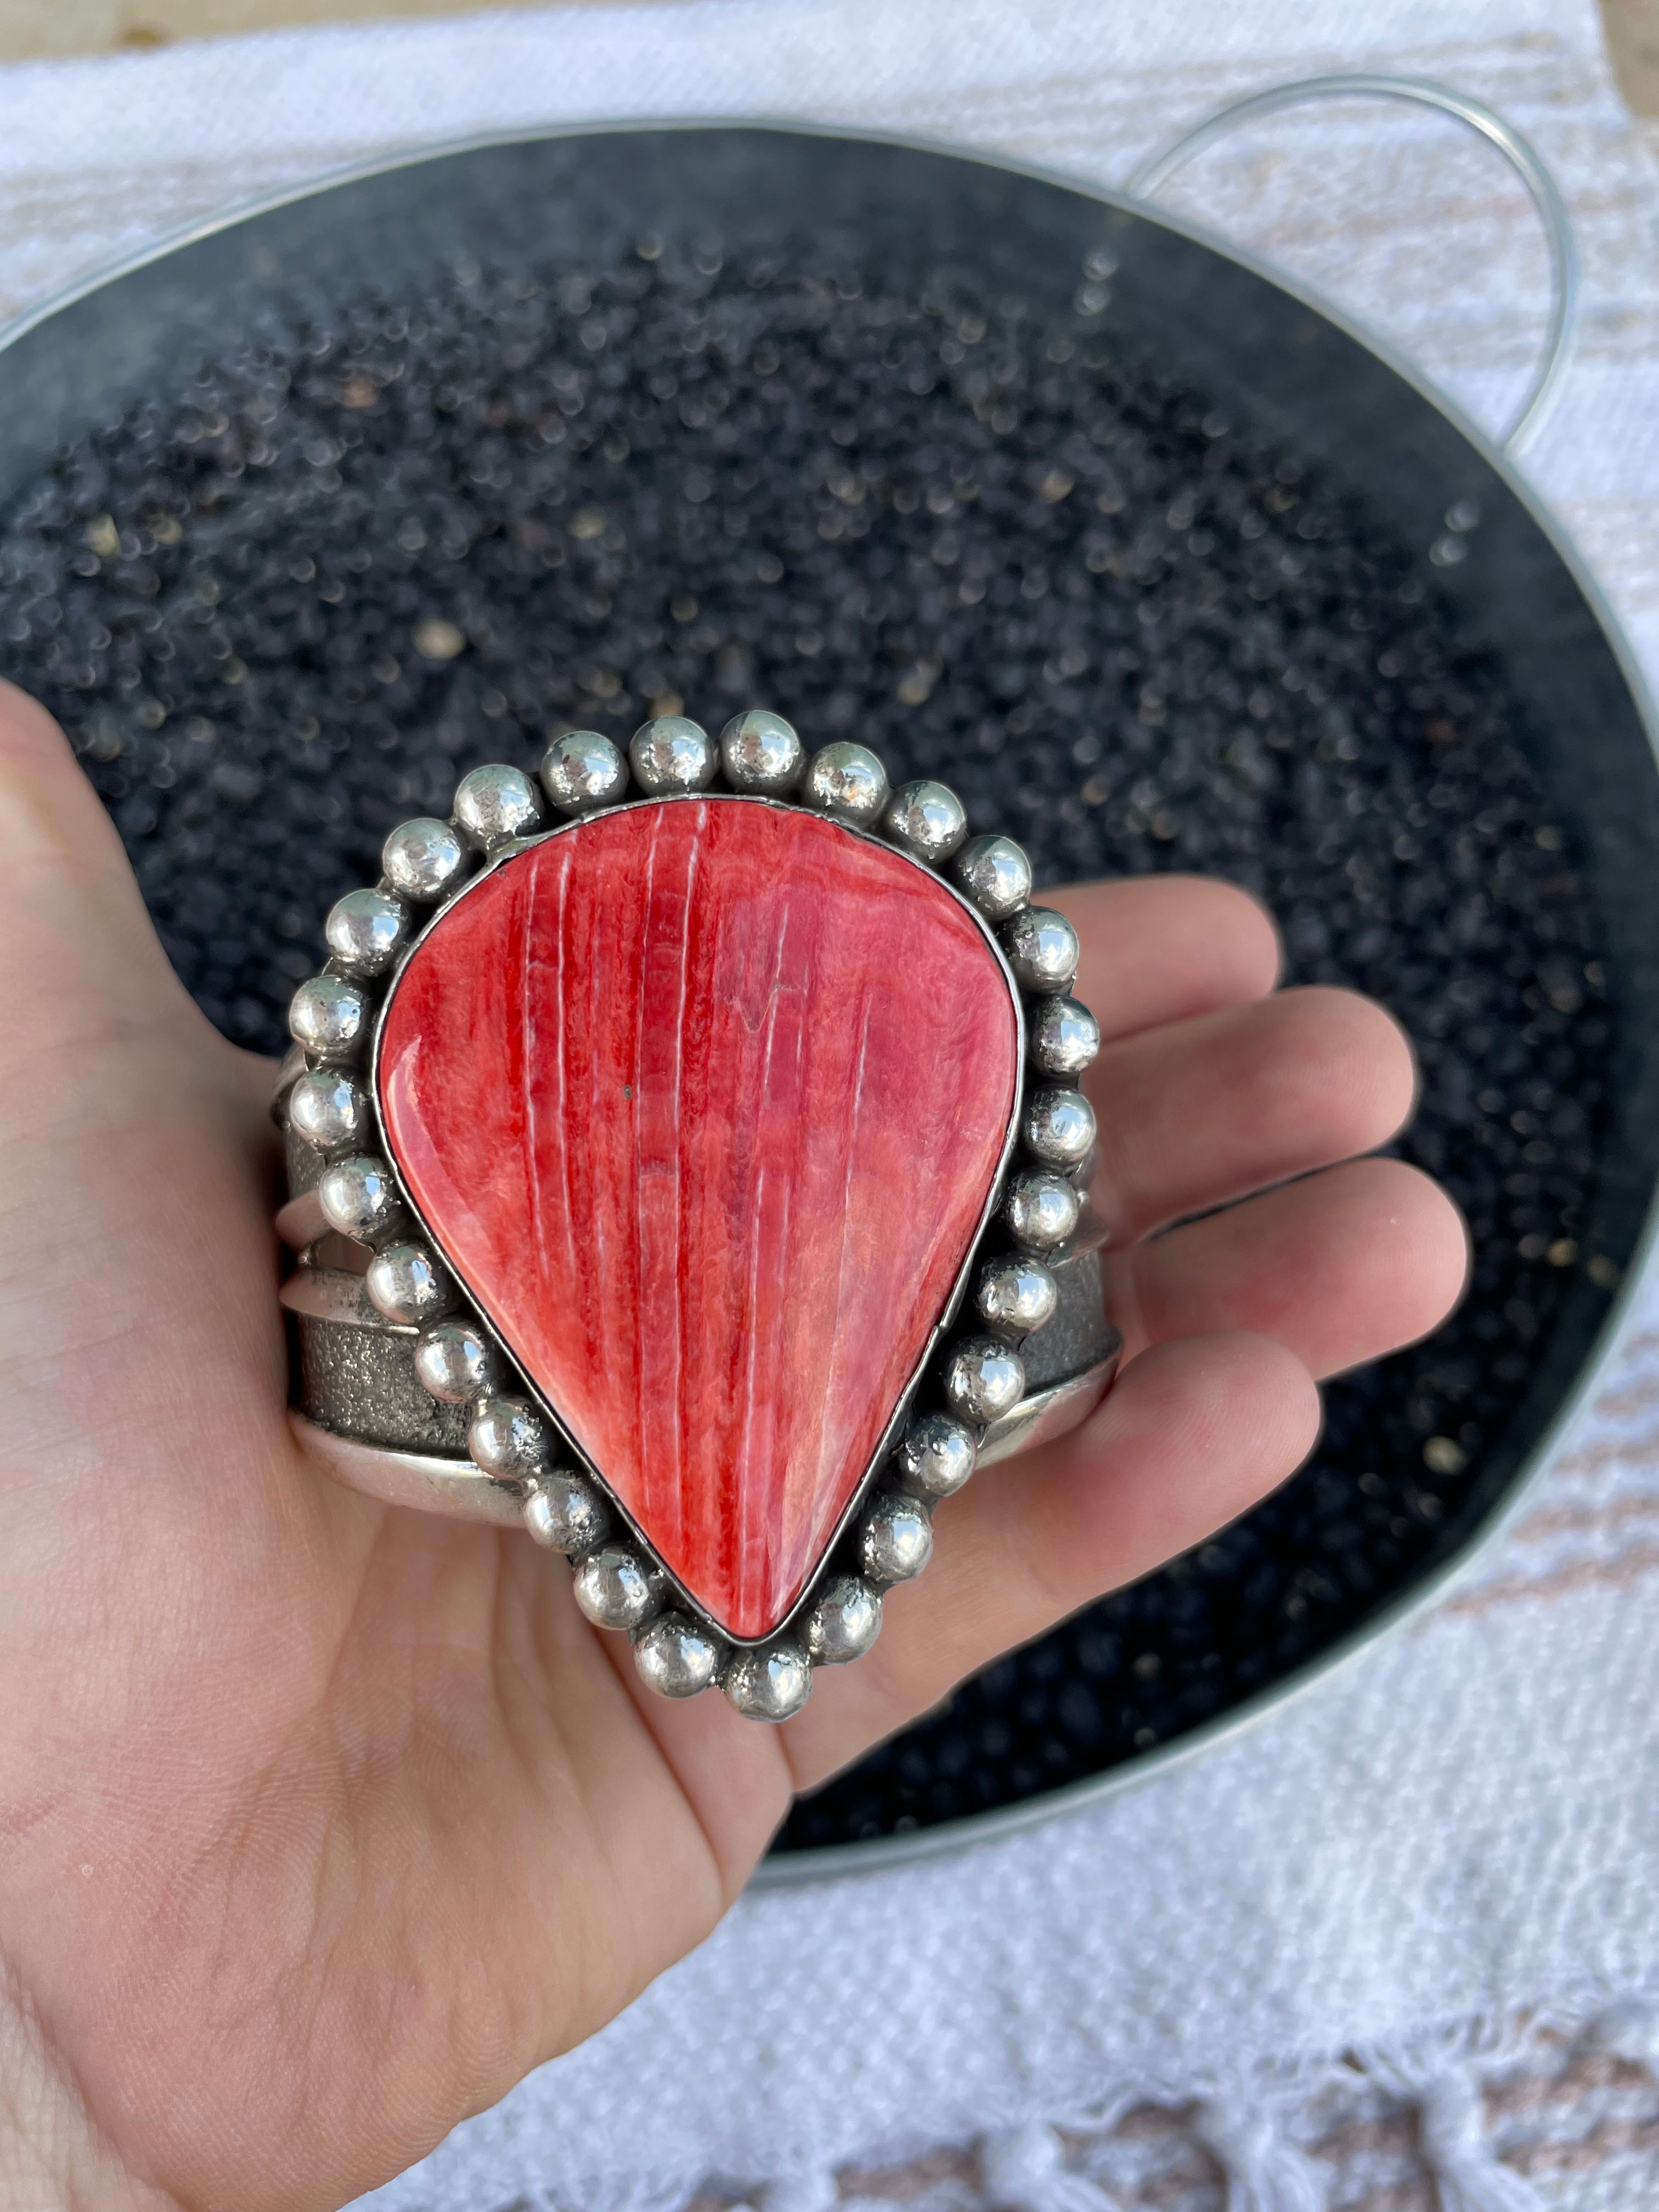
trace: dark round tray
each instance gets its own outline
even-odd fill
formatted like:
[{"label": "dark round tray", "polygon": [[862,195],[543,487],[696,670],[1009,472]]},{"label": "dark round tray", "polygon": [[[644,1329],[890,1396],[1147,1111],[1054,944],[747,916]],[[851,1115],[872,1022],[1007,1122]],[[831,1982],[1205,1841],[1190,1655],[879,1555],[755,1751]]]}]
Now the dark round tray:
[{"label": "dark round tray", "polygon": [[[869,1818],[857,1812],[860,1779],[842,1784],[841,1833],[869,1838],[812,1849],[810,1823],[792,1831],[761,1878],[820,1876],[959,1842],[1143,1777],[1266,1710],[1420,1605],[1492,1533],[1539,1467],[1607,1354],[1624,1280],[1642,1255],[1659,1155],[1659,962],[1648,906],[1659,842],[1652,714],[1615,628],[1571,548],[1506,461],[1404,368],[1292,289],[1172,217],[1016,166],[848,134],[740,125],[570,131],[475,145],[356,172],[186,236],[40,312],[4,336],[0,517],[60,445],[112,420],[130,401],[170,386],[237,331],[258,328],[274,298],[326,302],[421,283],[458,263],[591,269],[622,256],[643,233],[712,241],[722,253],[813,270],[856,270],[864,283],[911,300],[945,289],[992,301],[1016,295],[1038,327],[1075,320],[1079,289],[1109,265],[1114,340],[1177,386],[1209,395],[1267,449],[1293,453],[1430,580],[1444,622],[1495,692],[1516,703],[1516,732],[1593,902],[1610,1053],[1610,1095],[1598,1111],[1593,1182],[1575,1233],[1584,1263],[1560,1273],[1537,1326],[1443,1516],[1394,1550],[1366,1609],[1282,1656],[1265,1637],[1215,1698],[1151,1744],[1108,1731],[1073,1753],[1060,1787],[1006,1764],[969,1799],[985,1810],[892,1817],[895,1761],[972,1762],[976,1738],[936,1721],[868,1769]],[[1003,1697],[1012,1726],[1100,1670],[1103,1632],[1083,1627],[1023,1658],[1022,1695]],[[1454,565],[1428,568],[1451,510],[1480,516]]]}]

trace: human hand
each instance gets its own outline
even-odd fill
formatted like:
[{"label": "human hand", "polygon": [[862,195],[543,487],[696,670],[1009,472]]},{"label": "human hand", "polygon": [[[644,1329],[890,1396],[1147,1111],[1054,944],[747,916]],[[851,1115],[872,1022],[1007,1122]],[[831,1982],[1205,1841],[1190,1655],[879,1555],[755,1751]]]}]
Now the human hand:
[{"label": "human hand", "polygon": [[[805,1712],[775,1730],[738,1717],[718,1695],[674,1705],[639,1686],[624,1642],[586,1626],[556,1563],[519,1536],[380,1506],[325,1480],[294,1443],[276,1302],[268,1065],[226,1044],[191,1006],[155,941],[113,830],[49,718],[0,685],[0,2208],[332,2207],[398,2171],[539,2062],[588,2036],[709,1930],[740,1888],[791,1800],[939,1698],[957,1678],[1230,1521],[1291,1472],[1315,1440],[1319,1376],[1376,1356],[1436,1325],[1463,1283],[1463,1230],[1444,1194],[1400,1163],[1353,1158],[1389,1137],[1411,1107],[1410,1051],[1376,1006],[1328,989],[1273,993],[1278,946],[1261,910],[1224,885],[1174,878],[1085,887],[1060,896],[1085,945],[1079,988],[1107,1040],[1087,1082],[1102,1130],[1108,1308],[1127,1338],[1121,1380],[1083,1428],[987,1475],[941,1509],[929,1575],[896,1595],[872,1655],[818,1678]],[[1261,1194],[1147,1241],[1162,1224]]]}]

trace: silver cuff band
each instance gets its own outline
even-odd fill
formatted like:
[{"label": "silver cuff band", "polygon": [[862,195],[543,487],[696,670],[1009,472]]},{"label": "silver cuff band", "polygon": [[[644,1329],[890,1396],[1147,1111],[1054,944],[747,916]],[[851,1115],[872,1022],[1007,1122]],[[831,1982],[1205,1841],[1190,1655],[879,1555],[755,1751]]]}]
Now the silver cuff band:
[{"label": "silver cuff band", "polygon": [[[1032,903],[1030,861],[1007,837],[969,835],[957,794],[925,779],[893,790],[878,757],[848,740],[806,751],[781,717],[753,709],[714,739],[684,717],[656,717],[636,732],[627,756],[599,732],[569,732],[553,742],[537,784],[520,768],[487,763],[460,779],[450,822],[420,817],[390,832],[380,883],[337,900],[325,927],[329,960],[295,992],[276,1109],[286,1133],[290,1196],[277,1221],[299,1263],[284,1289],[296,1434],[319,1468],[379,1499],[525,1530],[571,1560],[576,1606],[596,1626],[630,1633],[641,1679],[666,1697],[692,1696],[716,1682],[739,1713],[781,1722],[805,1704],[815,1667],[856,1660],[878,1634],[885,1592],[922,1571],[932,1552],[932,1509],[990,1462],[1075,1427],[1109,1386],[1119,1345],[1103,1315],[1099,1226],[1087,1214],[1096,1121],[1078,1079],[1099,1050],[1099,1025],[1072,994],[1082,947],[1065,915]],[[659,1422],[641,1398],[623,1418],[588,1334],[539,1342],[534,1375],[489,1318],[512,1288],[514,1239],[550,1209],[574,1254],[591,1240],[596,1283],[619,1251],[573,1203],[569,1159],[588,1161],[587,1122],[564,1087],[568,969],[565,890],[538,909],[549,959],[515,958],[517,981],[478,1035],[502,1065],[550,1036],[560,1103],[543,1133],[567,1170],[544,1182],[516,1125],[492,1130],[505,1181],[477,1152],[473,969],[507,959],[520,899],[593,865],[629,974],[645,975],[643,946],[678,947],[679,993],[661,1018],[682,1038],[691,911],[648,897],[652,876],[665,839],[710,915],[705,962],[746,1035],[821,1000],[841,1009],[823,1036],[867,1041],[871,1017],[915,928],[944,963],[939,996],[917,998],[915,1024],[883,1030],[884,1150],[854,1152],[865,1060],[801,1059],[801,1115],[775,1172],[793,1190],[817,1097],[845,1155],[840,1261],[860,1242],[866,1301],[835,1340],[853,1369],[888,1305],[902,1308],[872,1401],[857,1408],[867,1464],[825,1466],[809,1401],[781,1447],[768,1429],[717,1430],[738,1401],[708,1384],[710,1425]],[[679,1130],[680,1091],[641,1059],[644,1000],[591,988],[582,1000],[579,1055],[592,1073],[614,1046],[635,1078],[604,1094],[617,1127],[595,1156],[638,1212],[642,1126]],[[657,1460],[738,1516],[676,1571],[657,1546],[645,1437]],[[781,975],[788,899],[755,919],[751,861],[775,882],[811,875],[828,935]],[[744,1110],[726,1102],[750,1205],[763,1189],[765,1074],[715,1056]],[[903,1131],[944,1080],[961,1113],[934,1099],[927,1218],[904,1213]],[[758,1358],[720,1279],[698,1286],[721,1359]],[[574,1391],[599,1439],[591,1458],[554,1403]],[[737,1570],[781,1513],[787,1555]],[[774,1358],[787,1358],[775,1285],[762,1301]],[[767,1469],[732,1502],[732,1468],[748,1451]],[[844,925],[855,957],[848,996],[830,941]],[[769,1230],[768,1268],[786,1266],[787,1212]],[[810,1498],[767,1486],[805,1467]],[[967,1145],[948,1206],[949,1142]],[[667,1328],[684,1334],[678,1277]],[[646,1352],[630,1342],[633,1382],[642,1388]],[[832,1182],[812,1218],[837,1218]],[[946,1220],[957,1271],[941,1273]],[[532,1304],[557,1292],[536,1275]],[[482,1216],[465,1192],[489,1185]],[[872,928],[872,897],[892,925]]]},{"label": "silver cuff band", "polygon": [[[519,1526],[528,1486],[487,1475],[467,1455],[467,1408],[440,1404],[424,1389],[415,1371],[412,1353],[418,1329],[386,1320],[368,1301],[362,1273],[318,1263],[312,1255],[344,1240],[319,1240],[313,1200],[302,1196],[284,1208],[277,1222],[285,1239],[303,1249],[307,1259],[282,1287],[281,1300],[288,1318],[295,1432],[312,1457],[332,1479],[381,1501],[461,1518]],[[1020,1403],[987,1428],[976,1457],[981,1468],[1066,1433],[1080,1424],[1101,1401],[1115,1371],[1121,1339],[1103,1317],[1098,1252],[1088,1249],[1054,1266],[1059,1309],[1027,1352],[1028,1389]]]}]

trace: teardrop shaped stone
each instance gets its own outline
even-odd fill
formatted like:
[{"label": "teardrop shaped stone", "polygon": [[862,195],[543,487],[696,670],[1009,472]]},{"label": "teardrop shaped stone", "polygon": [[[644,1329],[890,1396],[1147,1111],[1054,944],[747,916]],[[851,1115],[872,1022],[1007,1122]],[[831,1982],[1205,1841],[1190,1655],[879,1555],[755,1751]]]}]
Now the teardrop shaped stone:
[{"label": "teardrop shaped stone", "polygon": [[441,913],[403,969],[383,1019],[376,1095],[391,1152],[430,1235],[563,1428],[689,1594],[728,1634],[763,1638],[786,1619],[821,1562],[925,1353],[979,1231],[1009,1136],[1018,1085],[1020,1017],[1004,969],[976,917],[921,865],[823,817],[750,799],[695,797],[632,806],[567,826],[496,866]]}]

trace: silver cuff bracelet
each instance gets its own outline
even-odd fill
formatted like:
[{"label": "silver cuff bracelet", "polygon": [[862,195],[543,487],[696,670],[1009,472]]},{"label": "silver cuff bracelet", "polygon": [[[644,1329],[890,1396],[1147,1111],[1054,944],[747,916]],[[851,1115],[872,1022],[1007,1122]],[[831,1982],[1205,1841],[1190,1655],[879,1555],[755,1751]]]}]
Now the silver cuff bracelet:
[{"label": "silver cuff bracelet", "polygon": [[386,1502],[522,1528],[571,1561],[577,1605],[595,1626],[628,1632],[642,1680],[671,1698],[718,1686],[740,1713],[776,1722],[800,1710],[816,1667],[858,1658],[876,1638],[885,1592],[926,1567],[934,1508],[981,1467],[1075,1427],[1109,1387],[1120,1344],[1103,1312],[1099,1232],[1085,1196],[1095,1157],[1095,1116],[1077,1080],[1099,1049],[1098,1027],[1072,994],[1080,946],[1065,915],[1032,904],[1030,862],[1009,838],[969,834],[957,795],[930,780],[893,789],[873,753],[841,740],[810,756],[782,717],[754,709],[713,739],[683,716],[647,721],[626,752],[592,731],[556,738],[539,774],[491,764],[464,775],[448,821],[421,817],[391,831],[378,884],[340,898],[328,917],[326,965],[296,991],[273,1110],[285,1134],[290,1195],[276,1226],[298,1261],[281,1294],[290,1334],[294,1423],[307,1450],[335,1479]]}]

